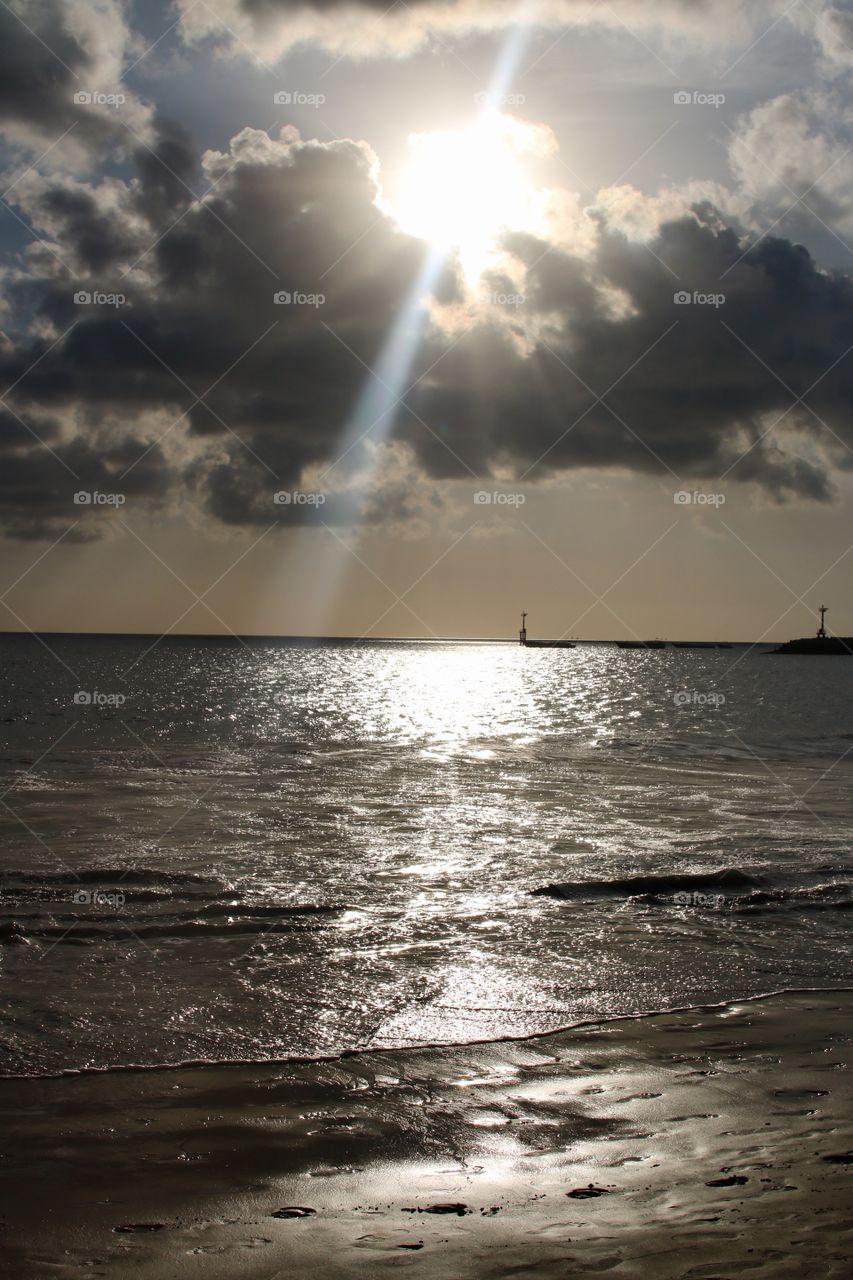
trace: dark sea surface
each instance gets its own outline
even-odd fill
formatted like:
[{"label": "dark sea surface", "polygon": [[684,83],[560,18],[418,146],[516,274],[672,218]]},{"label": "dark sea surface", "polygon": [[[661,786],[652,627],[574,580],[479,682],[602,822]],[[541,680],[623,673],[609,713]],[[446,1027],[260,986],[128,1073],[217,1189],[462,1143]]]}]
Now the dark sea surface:
[{"label": "dark sea surface", "polygon": [[0,917],[2,1072],[36,1074],[84,1068],[331,1055],[357,1047],[422,1044],[533,1034],[585,1019],[720,1001],[789,987],[844,986],[852,980],[853,660],[766,655],[759,649],[626,651],[599,645],[554,652],[496,643],[215,643],[174,637],[0,637]]}]

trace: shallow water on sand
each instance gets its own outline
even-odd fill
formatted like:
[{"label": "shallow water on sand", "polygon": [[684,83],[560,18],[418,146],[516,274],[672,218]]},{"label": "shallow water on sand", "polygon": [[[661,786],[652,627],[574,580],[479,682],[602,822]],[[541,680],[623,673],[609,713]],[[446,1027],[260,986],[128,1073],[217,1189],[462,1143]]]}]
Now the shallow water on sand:
[{"label": "shallow water on sand", "polygon": [[246,1060],[339,1053],[342,1049],[533,1034],[581,1019],[728,999],[791,986],[841,985],[850,980],[850,819],[853,808],[853,665],[838,659],[771,657],[754,650],[627,652],[592,646],[550,653],[501,644],[251,644],[163,640],[63,637],[1,639],[3,748],[0,757],[0,917],[3,1070],[36,1073],[91,1066]]}]

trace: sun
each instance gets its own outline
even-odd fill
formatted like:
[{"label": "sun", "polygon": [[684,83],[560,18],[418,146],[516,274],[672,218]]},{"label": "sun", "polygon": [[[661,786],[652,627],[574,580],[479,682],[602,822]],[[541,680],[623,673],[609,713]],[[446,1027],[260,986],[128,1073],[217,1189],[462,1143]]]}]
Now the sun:
[{"label": "sun", "polygon": [[512,229],[531,229],[534,216],[534,192],[525,169],[524,154],[535,150],[532,127],[496,111],[487,112],[465,129],[414,134],[409,137],[410,155],[392,195],[392,209],[402,229],[444,251],[456,250],[468,279],[477,278],[495,252],[502,232]]}]

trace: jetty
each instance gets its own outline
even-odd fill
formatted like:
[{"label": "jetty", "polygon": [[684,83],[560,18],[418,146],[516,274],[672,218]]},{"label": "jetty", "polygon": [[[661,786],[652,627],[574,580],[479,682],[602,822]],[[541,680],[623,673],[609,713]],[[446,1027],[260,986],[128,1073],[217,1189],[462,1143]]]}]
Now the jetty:
[{"label": "jetty", "polygon": [[528,639],[526,624],[527,612],[522,612],[522,622],[519,634],[519,641],[521,645],[525,647],[559,649],[572,649],[576,647],[576,642],[571,640],[555,639],[557,640],[534,640]]},{"label": "jetty", "polygon": [[[646,640],[609,640],[585,641],[586,644],[600,644],[624,650],[664,650],[669,648],[684,649],[731,649],[734,643],[727,641],[672,641],[661,638]],[[570,649],[577,647],[578,639],[529,639],[526,621],[529,613],[525,610],[521,615],[521,625],[518,635],[520,645],[527,648]]]},{"label": "jetty", "polygon": [[832,636],[827,630],[825,623],[825,615],[829,611],[827,606],[821,605],[819,609],[820,615],[820,626],[815,636],[787,641],[777,648],[769,651],[773,654],[820,656],[836,656],[853,655],[853,637]]}]

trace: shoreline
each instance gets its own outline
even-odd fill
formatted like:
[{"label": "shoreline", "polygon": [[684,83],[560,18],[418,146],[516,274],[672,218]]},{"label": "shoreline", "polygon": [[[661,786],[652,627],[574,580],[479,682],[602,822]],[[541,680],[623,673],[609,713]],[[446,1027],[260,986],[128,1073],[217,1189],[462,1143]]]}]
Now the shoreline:
[{"label": "shoreline", "polygon": [[337,1053],[317,1055],[294,1055],[270,1058],[220,1059],[189,1059],[168,1063],[141,1063],[113,1064],[101,1067],[70,1067],[56,1072],[0,1074],[0,1089],[5,1081],[62,1080],[123,1074],[211,1070],[269,1069],[295,1066],[332,1064],[353,1057],[364,1057],[377,1052],[385,1055],[423,1053],[444,1050],[518,1044],[534,1041],[543,1041],[577,1031],[619,1023],[629,1023],[671,1015],[709,1012],[787,996],[840,993],[853,993],[853,984],[840,986],[784,987],[749,995],[734,996],[722,1000],[588,1018],[563,1024],[550,1030],[518,1035],[497,1036],[454,1041],[436,1041],[398,1045],[364,1046],[344,1049]]},{"label": "shoreline", "polygon": [[[847,987],[765,994],[733,1002],[588,1022],[542,1035],[446,1046],[348,1051],[339,1057],[263,1064],[107,1070],[47,1077],[4,1077],[0,1085],[3,1118],[3,1248],[12,1276],[176,1278],[263,1280],[294,1274],[341,1280],[411,1267],[433,1280],[513,1276],[632,1276],[729,1280],[746,1268],[759,1280],[808,1275],[812,1280],[849,1274],[853,1245],[850,1199],[853,1126],[849,1064],[853,1059],[853,992]],[[288,1208],[315,1211],[275,1217]]]}]

